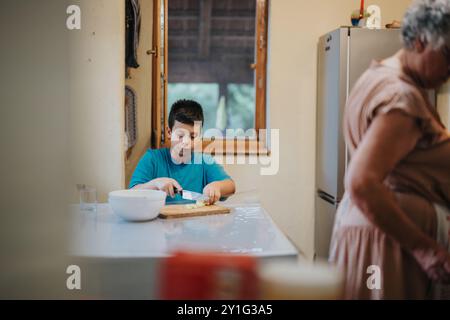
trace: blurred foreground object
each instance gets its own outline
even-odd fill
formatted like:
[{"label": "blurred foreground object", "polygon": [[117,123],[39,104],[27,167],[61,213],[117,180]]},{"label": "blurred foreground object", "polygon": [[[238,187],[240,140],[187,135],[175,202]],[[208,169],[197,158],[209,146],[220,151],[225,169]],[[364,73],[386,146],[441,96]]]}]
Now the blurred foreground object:
[{"label": "blurred foreground object", "polygon": [[212,253],[197,253],[177,252],[173,256],[166,259],[160,266],[160,299],[194,299],[198,300],[211,299],[220,299],[245,300],[257,299],[259,291],[257,277],[257,262],[256,258],[249,256],[236,255]]},{"label": "blurred foreground object", "polygon": [[235,300],[253,300],[257,299],[270,300],[328,300],[341,299],[343,295],[343,276],[336,268],[326,263],[301,263],[282,261],[276,261],[259,264],[255,257],[248,256],[212,253],[195,253],[179,251],[161,263],[159,277],[159,299],[188,300],[224,299]]},{"label": "blurred foreground object", "polygon": [[263,266],[260,273],[262,294],[262,299],[273,300],[331,300],[342,299],[343,295],[343,275],[334,267],[325,263],[302,263],[274,262]]},{"label": "blurred foreground object", "polygon": [[69,188],[70,166],[68,130],[69,126],[69,50],[68,33],[78,31],[69,31],[65,26],[67,1],[53,0],[29,1],[1,0],[0,5],[0,38],[4,44],[0,51],[0,67],[2,74],[0,93],[2,104],[0,131],[1,160],[0,171],[2,182],[0,188],[0,299],[65,299],[73,296],[73,292],[66,287],[68,261],[66,255],[66,226],[67,196]]}]

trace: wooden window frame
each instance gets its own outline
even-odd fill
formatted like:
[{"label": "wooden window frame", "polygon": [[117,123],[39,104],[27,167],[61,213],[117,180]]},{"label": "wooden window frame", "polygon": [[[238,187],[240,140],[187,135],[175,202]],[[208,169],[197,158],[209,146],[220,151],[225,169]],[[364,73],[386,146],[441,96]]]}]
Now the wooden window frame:
[{"label": "wooden window frame", "polygon": [[[260,134],[260,129],[267,129],[266,105],[267,79],[268,24],[268,12],[269,0],[256,0],[256,10],[255,63],[251,66],[255,71],[255,127],[257,138],[214,139],[202,138],[203,150],[214,141],[216,148],[210,153],[226,155],[228,154],[243,155],[267,155],[270,153],[267,142],[267,134]],[[154,55],[152,93],[152,131],[151,144],[152,148],[161,148],[170,146],[169,136],[167,136],[168,118],[167,110],[168,76],[168,0],[154,0],[153,39],[153,49],[152,51]],[[161,12],[164,11],[164,33],[161,32]],[[161,46],[162,40],[162,34],[164,34],[164,47]],[[163,61],[164,68],[160,67]],[[229,145],[232,144],[233,148]]]}]

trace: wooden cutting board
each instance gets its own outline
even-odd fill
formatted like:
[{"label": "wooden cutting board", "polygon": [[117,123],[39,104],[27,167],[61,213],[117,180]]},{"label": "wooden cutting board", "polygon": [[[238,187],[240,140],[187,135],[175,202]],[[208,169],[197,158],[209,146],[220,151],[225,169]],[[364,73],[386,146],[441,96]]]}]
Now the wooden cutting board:
[{"label": "wooden cutting board", "polygon": [[192,209],[188,209],[184,203],[179,205],[167,205],[163,207],[160,211],[159,217],[163,219],[181,218],[188,217],[203,216],[210,215],[223,214],[227,214],[231,212],[230,208],[222,207],[224,206],[214,205],[206,206]]}]

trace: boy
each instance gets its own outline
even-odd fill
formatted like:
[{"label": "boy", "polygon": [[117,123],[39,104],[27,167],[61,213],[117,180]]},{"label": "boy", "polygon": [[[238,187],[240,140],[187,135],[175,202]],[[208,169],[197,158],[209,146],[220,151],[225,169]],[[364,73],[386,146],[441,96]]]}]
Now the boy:
[{"label": "boy", "polygon": [[[168,194],[167,203],[183,201],[180,195],[176,190],[187,190],[202,193],[209,198],[209,204],[213,204],[220,199],[234,194],[235,190],[234,182],[221,166],[215,163],[209,155],[203,154],[195,154],[193,158],[194,140],[201,133],[194,129],[195,122],[203,125],[204,118],[202,108],[197,102],[190,100],[179,100],[172,105],[168,121],[169,127],[167,132],[170,138],[170,148],[158,149],[149,149],[139,162],[130,181],[129,188],[136,189],[145,189],[162,190]],[[199,155],[202,161],[194,161]],[[196,139],[200,144],[202,139]]]}]

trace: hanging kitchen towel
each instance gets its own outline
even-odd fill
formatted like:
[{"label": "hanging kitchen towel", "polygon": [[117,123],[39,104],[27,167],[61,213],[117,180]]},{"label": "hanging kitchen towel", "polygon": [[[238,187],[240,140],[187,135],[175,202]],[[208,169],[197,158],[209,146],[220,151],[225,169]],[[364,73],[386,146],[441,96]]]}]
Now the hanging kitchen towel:
[{"label": "hanging kitchen towel", "polygon": [[127,156],[129,156],[132,147],[134,147],[137,141],[137,114],[136,95],[135,91],[129,86],[125,86],[125,130],[127,141],[126,150],[127,148]]},{"label": "hanging kitchen towel", "polygon": [[126,0],[126,67],[138,68],[139,66],[137,59],[137,52],[139,41],[141,18],[139,0]]}]

